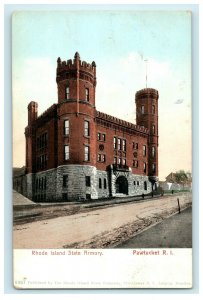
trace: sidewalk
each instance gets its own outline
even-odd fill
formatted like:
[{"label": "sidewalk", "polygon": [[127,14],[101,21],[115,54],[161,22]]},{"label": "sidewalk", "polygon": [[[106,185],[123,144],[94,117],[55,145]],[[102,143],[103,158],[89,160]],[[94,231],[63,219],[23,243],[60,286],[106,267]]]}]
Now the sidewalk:
[{"label": "sidewalk", "polygon": [[164,220],[160,223],[146,230],[125,242],[117,246],[116,248],[192,248],[192,206],[179,213],[178,213]]}]

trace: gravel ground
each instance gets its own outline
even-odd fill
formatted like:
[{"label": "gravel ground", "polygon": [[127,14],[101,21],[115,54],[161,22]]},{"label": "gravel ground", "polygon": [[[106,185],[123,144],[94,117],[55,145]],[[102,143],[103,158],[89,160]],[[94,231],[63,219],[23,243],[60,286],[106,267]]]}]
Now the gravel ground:
[{"label": "gravel ground", "polygon": [[[100,207],[85,207],[81,205],[69,205],[57,207],[53,206],[40,208],[31,209],[28,213],[39,214],[34,218],[34,222],[29,222],[22,224],[15,224],[13,230],[13,245],[15,249],[25,249],[50,248],[54,249],[61,248],[112,248],[127,240],[131,237],[145,229],[173,214],[178,211],[177,204],[177,196],[180,200],[180,204],[182,209],[192,205],[192,196],[188,193],[164,197],[148,201],[132,202]],[[37,222],[36,218],[40,218]]]}]

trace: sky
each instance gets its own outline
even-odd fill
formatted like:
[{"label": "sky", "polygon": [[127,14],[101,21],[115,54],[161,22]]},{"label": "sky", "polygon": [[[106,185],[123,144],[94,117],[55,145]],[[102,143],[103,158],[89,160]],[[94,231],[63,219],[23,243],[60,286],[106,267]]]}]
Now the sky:
[{"label": "sky", "polygon": [[96,109],[98,110],[131,122],[136,122],[135,115],[135,92],[146,87],[146,59],[147,61],[147,86],[159,90],[159,179],[163,181],[169,173],[180,170],[191,171],[191,163],[192,159],[191,150],[191,32],[191,16],[188,11],[138,11],[132,10],[80,11],[22,11],[14,12],[12,20],[12,76],[13,120],[13,166],[18,167],[25,165],[25,144],[24,129],[27,124],[27,106],[30,101],[38,102],[39,114],[57,101],[56,69],[58,56],[63,60],[73,59],[75,52],[78,51],[82,60],[89,62],[95,61],[97,66]]}]

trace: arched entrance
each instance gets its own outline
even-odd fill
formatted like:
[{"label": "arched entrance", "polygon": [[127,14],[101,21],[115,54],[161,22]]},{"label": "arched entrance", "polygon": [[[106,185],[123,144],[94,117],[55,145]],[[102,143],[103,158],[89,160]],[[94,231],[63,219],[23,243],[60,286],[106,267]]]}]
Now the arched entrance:
[{"label": "arched entrance", "polygon": [[116,193],[128,194],[128,182],[126,177],[124,176],[119,176],[116,180]]}]

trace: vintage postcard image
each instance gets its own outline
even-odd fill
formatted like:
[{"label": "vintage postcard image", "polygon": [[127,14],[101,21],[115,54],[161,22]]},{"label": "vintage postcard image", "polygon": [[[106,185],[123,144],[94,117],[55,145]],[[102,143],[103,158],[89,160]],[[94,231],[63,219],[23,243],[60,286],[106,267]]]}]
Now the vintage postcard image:
[{"label": "vintage postcard image", "polygon": [[48,288],[192,288],[192,171],[191,138],[191,13],[187,11],[156,11],[113,10],[15,11],[12,17],[12,82],[13,104],[13,266],[14,286],[19,289]]}]

